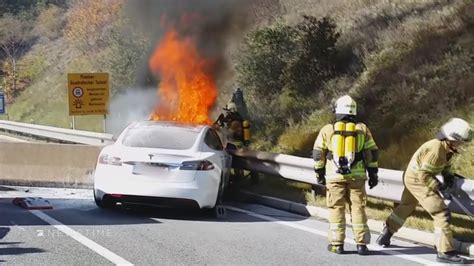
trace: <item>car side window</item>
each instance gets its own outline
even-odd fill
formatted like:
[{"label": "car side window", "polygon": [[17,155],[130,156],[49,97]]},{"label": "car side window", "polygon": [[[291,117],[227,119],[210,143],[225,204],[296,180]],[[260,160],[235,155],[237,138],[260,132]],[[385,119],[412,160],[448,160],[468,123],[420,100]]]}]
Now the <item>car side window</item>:
[{"label": "car side window", "polygon": [[218,150],[223,150],[223,147],[221,143],[220,139],[216,133],[212,130],[208,130],[204,139],[204,141],[211,149]]}]

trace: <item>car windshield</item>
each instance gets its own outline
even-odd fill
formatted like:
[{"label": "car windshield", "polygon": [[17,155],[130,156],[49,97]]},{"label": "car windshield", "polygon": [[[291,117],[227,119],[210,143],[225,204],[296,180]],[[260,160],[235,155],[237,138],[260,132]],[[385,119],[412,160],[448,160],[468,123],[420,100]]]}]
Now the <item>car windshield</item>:
[{"label": "car windshield", "polygon": [[131,147],[155,148],[164,149],[170,149],[183,150],[190,149],[195,142],[200,130],[196,128],[181,126],[153,125],[147,125],[145,126],[140,126],[131,128],[127,131],[122,143],[123,145]]}]

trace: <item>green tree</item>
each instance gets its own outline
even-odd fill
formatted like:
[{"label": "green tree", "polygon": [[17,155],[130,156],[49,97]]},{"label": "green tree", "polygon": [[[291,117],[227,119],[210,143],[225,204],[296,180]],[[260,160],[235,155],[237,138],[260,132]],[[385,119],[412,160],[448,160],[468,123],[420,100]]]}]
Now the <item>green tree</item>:
[{"label": "green tree", "polygon": [[292,121],[297,123],[318,107],[319,94],[324,87],[324,83],[338,74],[338,52],[336,46],[339,36],[335,22],[329,16],[321,19],[304,15],[302,21],[293,26],[287,25],[281,23],[256,29],[247,35],[237,60],[237,70],[239,85],[243,87],[249,96],[249,105],[254,115],[254,123],[257,130],[262,130],[264,136],[271,136],[271,141],[276,141],[278,134],[283,133],[287,124],[280,121]]},{"label": "green tree", "polygon": [[6,72],[10,75],[8,78],[12,81],[10,86],[6,87],[5,90],[14,97],[19,93],[17,85],[19,71],[17,66],[17,62],[19,58],[28,48],[32,39],[31,24],[28,20],[21,16],[16,16],[9,14],[5,14],[0,20],[0,47],[7,61],[9,68]]},{"label": "green tree", "polygon": [[37,1],[35,0],[4,0],[0,1],[0,16],[2,16],[7,13],[16,15],[17,14],[30,10],[32,8],[36,7]]},{"label": "green tree", "polygon": [[338,55],[336,45],[338,39],[340,35],[337,31],[335,22],[329,17],[325,17],[320,19],[310,16],[303,16],[303,21],[296,25],[299,36],[297,54],[294,59],[290,63],[286,72],[287,75],[286,80],[287,85],[291,90],[303,95],[309,95],[315,93],[321,86],[325,82],[332,78],[336,75],[336,64]]},{"label": "green tree", "polygon": [[65,10],[55,5],[48,5],[47,7],[41,8],[37,18],[36,19],[36,24],[34,29],[37,35],[48,40],[52,40],[56,39],[62,35],[62,30],[65,24],[65,17],[64,13]]},{"label": "green tree", "polygon": [[106,35],[111,28],[112,23],[116,20],[119,15],[125,1],[126,0],[76,0],[68,13],[64,32],[70,45],[86,54],[97,53],[104,49],[108,44],[103,36]]},{"label": "green tree", "polygon": [[238,73],[238,80],[242,87],[251,92],[256,99],[266,98],[270,96],[280,93],[283,88],[285,83],[283,74],[288,65],[288,63],[294,55],[297,46],[295,40],[297,37],[297,32],[294,28],[279,23],[273,26],[258,29],[249,33],[246,37],[238,59],[237,69]]},{"label": "green tree", "polygon": [[143,61],[150,44],[150,41],[144,33],[134,28],[127,17],[122,13],[120,17],[112,24],[112,28],[105,38],[108,44],[109,44],[106,52],[99,58],[99,64],[109,71],[113,78],[112,88],[116,88],[121,89],[130,87],[136,84],[137,73],[140,68],[139,64]]}]

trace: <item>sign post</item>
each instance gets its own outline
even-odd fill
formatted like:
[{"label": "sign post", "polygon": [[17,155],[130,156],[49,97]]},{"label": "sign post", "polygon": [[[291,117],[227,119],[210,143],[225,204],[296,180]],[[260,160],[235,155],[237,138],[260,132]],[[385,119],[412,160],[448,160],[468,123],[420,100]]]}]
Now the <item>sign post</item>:
[{"label": "sign post", "polygon": [[109,78],[109,73],[68,73],[68,89],[69,109],[69,113],[72,117],[73,121],[73,127],[75,130],[75,115],[104,115],[104,131],[106,130],[105,125],[105,120],[108,110],[110,89]]},{"label": "sign post", "polygon": [[104,114],[103,125],[104,134],[105,133],[107,133],[106,126],[106,116],[108,115]]}]

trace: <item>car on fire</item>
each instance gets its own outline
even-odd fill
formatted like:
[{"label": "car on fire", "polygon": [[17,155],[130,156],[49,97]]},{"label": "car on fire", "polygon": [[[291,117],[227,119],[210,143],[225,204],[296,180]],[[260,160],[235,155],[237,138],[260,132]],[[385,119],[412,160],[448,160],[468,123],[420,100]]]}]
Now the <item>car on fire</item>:
[{"label": "car on fire", "polygon": [[150,121],[134,122],[122,132],[114,144],[106,147],[100,153],[94,175],[94,196],[96,204],[102,208],[109,208],[114,206],[118,203],[125,204],[141,204],[163,206],[194,206],[202,209],[215,210],[222,200],[222,196],[230,175],[231,157],[226,151],[222,139],[213,127],[205,125],[193,125],[170,122]]}]

